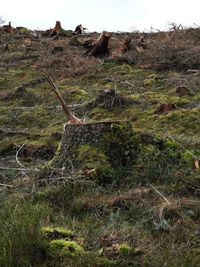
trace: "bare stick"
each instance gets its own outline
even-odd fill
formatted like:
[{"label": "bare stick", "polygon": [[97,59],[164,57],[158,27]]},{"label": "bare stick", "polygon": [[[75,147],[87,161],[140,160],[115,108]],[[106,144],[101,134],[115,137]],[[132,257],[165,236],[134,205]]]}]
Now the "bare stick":
[{"label": "bare stick", "polygon": [[156,193],[162,197],[169,206],[170,203],[166,197],[160,192],[151,184],[149,182],[149,184],[156,192]]},{"label": "bare stick", "polygon": [[187,149],[181,144],[174,139],[169,131],[168,130],[168,134],[170,138],[173,142],[177,144],[183,149],[191,155],[194,159],[199,160],[200,160],[200,158],[199,158],[190,151]]},{"label": "bare stick", "polygon": [[78,118],[74,115],[72,113],[69,108],[66,104],[62,96],[59,91],[57,86],[53,81],[51,77],[47,74],[45,74],[45,77],[47,81],[51,87],[51,88],[58,98],[68,119],[69,119],[69,122],[67,123],[76,124],[85,123],[83,122]]},{"label": "bare stick", "polygon": [[25,171],[23,172],[30,171],[38,171],[38,169],[36,168],[19,168],[5,167],[0,167],[0,170],[4,170],[15,171]]},{"label": "bare stick", "polygon": [[15,157],[18,164],[23,168],[25,168],[25,166],[19,161],[18,157],[20,152],[26,143],[26,142],[21,146],[20,147],[17,152]]},{"label": "bare stick", "polygon": [[10,188],[14,188],[14,186],[13,185],[5,184],[0,183],[0,186],[2,186]]}]

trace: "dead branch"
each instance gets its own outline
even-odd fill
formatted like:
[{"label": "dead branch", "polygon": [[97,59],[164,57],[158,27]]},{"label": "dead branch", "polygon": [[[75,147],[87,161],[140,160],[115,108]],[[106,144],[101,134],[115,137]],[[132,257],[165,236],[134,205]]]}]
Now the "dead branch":
[{"label": "dead branch", "polygon": [[173,138],[170,132],[171,131],[168,131],[168,135],[171,140],[183,149],[188,153],[196,160],[200,161],[200,158],[195,155],[190,151],[186,148],[180,143]]},{"label": "dead branch", "polygon": [[16,155],[15,157],[17,162],[20,166],[20,167],[24,168],[24,165],[19,161],[18,157],[20,152],[26,143],[26,142],[21,146],[19,146],[21,147],[17,150]]},{"label": "dead branch", "polygon": [[173,22],[169,24],[169,30],[172,31],[182,30],[183,28],[182,24],[177,25],[175,22]]},{"label": "dead branch", "polygon": [[[27,106],[10,107],[6,107],[2,106],[4,107],[1,106],[1,108],[9,109],[8,108],[10,109],[8,110],[30,110],[37,109],[39,107],[41,106],[31,106],[25,107]],[[80,104],[73,104],[67,106],[70,108],[76,108],[84,106],[86,106],[91,102],[87,101],[89,102],[78,103]],[[60,109],[61,111],[62,107],[63,106],[58,105],[56,106],[42,106],[42,108],[47,109],[53,110],[54,109]],[[0,132],[1,130],[3,128],[0,128]],[[18,132],[17,130],[16,133]]]},{"label": "dead branch", "polygon": [[21,171],[19,172],[23,171],[21,172],[34,171],[38,171],[38,169],[37,168],[33,169],[35,168],[19,168],[5,167],[0,167],[0,170],[4,170],[15,171]]},{"label": "dead branch", "polygon": [[0,183],[0,186],[2,186],[10,188],[14,188],[14,186],[12,185]]},{"label": "dead branch", "polygon": [[68,124],[82,124],[85,123],[74,115],[72,113],[69,108],[66,104],[63,98],[58,89],[57,85],[55,84],[50,76],[46,74],[45,77],[51,88],[56,95],[60,102],[62,106],[63,110],[67,117],[69,121],[68,120]]},{"label": "dead branch", "polygon": [[163,198],[168,205],[170,204],[169,200],[159,191],[151,184],[149,182],[150,187],[160,196]]}]

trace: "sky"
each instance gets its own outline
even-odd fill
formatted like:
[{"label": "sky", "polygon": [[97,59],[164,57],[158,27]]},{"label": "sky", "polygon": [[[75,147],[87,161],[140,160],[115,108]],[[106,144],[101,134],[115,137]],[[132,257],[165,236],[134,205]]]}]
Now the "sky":
[{"label": "sky", "polygon": [[195,24],[200,25],[200,17],[199,13],[200,7],[200,0],[140,0],[54,0],[56,1],[50,0],[0,0],[0,15],[5,21],[7,23],[11,21],[13,27],[22,26],[32,29],[39,29],[43,30],[53,28],[55,25],[55,21],[60,20],[63,28],[67,30],[74,30],[77,24],[81,24],[89,30],[87,31],[95,31],[100,32],[104,30],[109,31],[127,31],[129,32],[137,30],[144,31],[150,31],[151,27],[161,30],[168,30],[170,22],[174,22],[177,24],[181,24],[186,27],[194,27]]}]

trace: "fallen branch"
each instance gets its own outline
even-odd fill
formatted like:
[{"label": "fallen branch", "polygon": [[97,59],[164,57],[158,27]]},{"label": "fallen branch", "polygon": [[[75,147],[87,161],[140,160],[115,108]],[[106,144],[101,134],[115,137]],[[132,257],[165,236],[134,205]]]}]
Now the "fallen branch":
[{"label": "fallen branch", "polygon": [[0,170],[4,170],[15,171],[21,171],[25,172],[30,171],[38,171],[38,169],[36,168],[19,168],[5,167],[0,167]]},{"label": "fallen branch", "polygon": [[[45,106],[41,105],[43,106],[31,106],[27,107],[23,106],[15,107],[7,107],[1,106],[1,108],[5,108],[7,111],[7,109],[12,110],[29,110],[36,109],[40,107],[44,108],[45,109],[60,109],[63,107],[59,105],[55,106]],[[88,104],[90,102],[83,102],[85,103],[75,104],[68,105],[69,108],[74,108],[84,106]]]},{"label": "fallen branch", "polygon": [[172,136],[170,132],[168,130],[168,135],[171,140],[178,145],[187,152],[196,160],[200,161],[200,158],[199,158],[186,148],[180,143],[175,140]]},{"label": "fallen branch", "polygon": [[19,161],[18,157],[20,152],[26,143],[26,142],[21,146],[19,146],[21,147],[17,150],[16,155],[15,157],[18,164],[23,168],[24,168],[24,165]]},{"label": "fallen branch", "polygon": [[0,186],[2,186],[10,188],[14,188],[14,186],[12,185],[0,183]]},{"label": "fallen branch", "polygon": [[170,203],[166,197],[160,192],[151,184],[149,182],[150,187],[160,196],[164,199],[167,204],[169,205]]}]

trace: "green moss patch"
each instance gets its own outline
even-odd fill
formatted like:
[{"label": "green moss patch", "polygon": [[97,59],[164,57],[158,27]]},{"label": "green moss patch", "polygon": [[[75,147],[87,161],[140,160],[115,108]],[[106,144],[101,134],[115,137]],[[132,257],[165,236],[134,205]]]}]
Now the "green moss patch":
[{"label": "green moss patch", "polygon": [[56,239],[58,240],[54,240],[50,241],[48,248],[48,252],[51,256],[56,257],[77,257],[84,254],[84,249],[79,245],[76,242],[72,241],[67,241],[63,239]]}]

